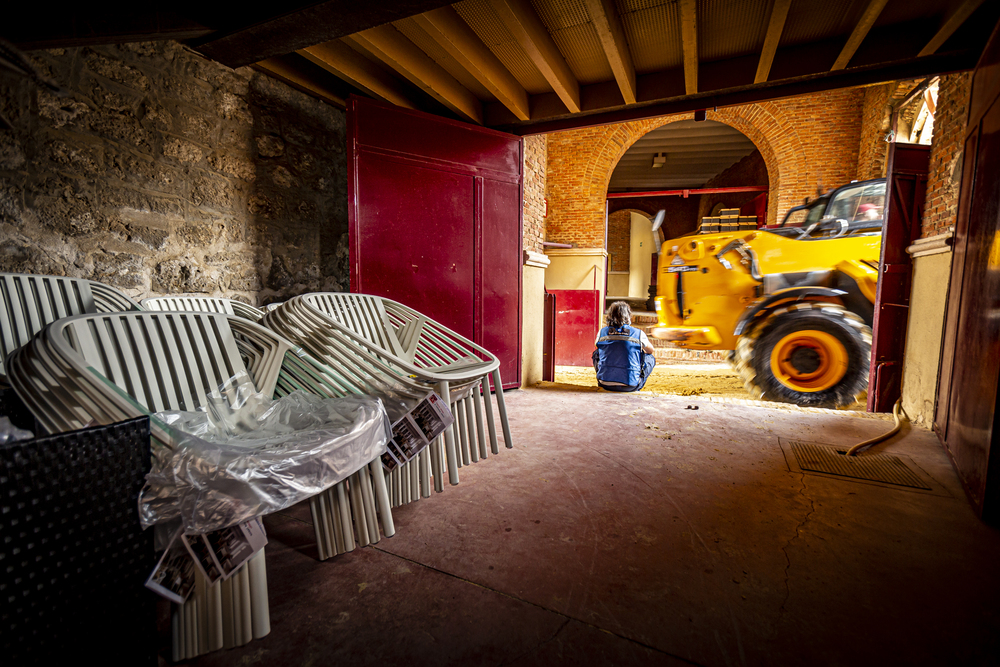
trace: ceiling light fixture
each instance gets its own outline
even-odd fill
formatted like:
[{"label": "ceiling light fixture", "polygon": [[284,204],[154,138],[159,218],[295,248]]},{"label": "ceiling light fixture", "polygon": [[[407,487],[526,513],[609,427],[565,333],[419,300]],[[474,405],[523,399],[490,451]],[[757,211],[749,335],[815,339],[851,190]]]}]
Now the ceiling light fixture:
[{"label": "ceiling light fixture", "polygon": [[661,168],[664,166],[666,159],[666,153],[656,153],[653,157],[652,164],[652,168]]}]

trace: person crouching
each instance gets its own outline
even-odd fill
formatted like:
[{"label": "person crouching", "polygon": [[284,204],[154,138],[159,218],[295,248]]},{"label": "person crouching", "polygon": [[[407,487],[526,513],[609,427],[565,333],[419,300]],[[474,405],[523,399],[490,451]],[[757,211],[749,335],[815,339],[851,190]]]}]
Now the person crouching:
[{"label": "person crouching", "polygon": [[631,310],[626,302],[618,301],[611,304],[607,314],[607,326],[601,329],[595,343],[597,349],[591,354],[597,376],[598,386],[608,391],[629,392],[637,391],[643,388],[655,364],[654,349],[644,331],[631,326]]}]

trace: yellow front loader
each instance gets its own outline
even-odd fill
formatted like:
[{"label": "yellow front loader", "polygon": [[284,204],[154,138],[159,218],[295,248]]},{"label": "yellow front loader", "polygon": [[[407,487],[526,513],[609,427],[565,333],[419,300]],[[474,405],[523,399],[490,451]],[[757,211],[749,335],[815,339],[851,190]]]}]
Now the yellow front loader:
[{"label": "yellow front loader", "polygon": [[700,233],[663,242],[659,256],[656,305],[659,322],[652,335],[681,347],[731,351],[729,358],[754,398],[819,407],[847,407],[866,395],[869,372],[873,311],[878,275],[885,180],[846,185],[809,204],[792,210],[779,227],[718,232],[703,222]]}]

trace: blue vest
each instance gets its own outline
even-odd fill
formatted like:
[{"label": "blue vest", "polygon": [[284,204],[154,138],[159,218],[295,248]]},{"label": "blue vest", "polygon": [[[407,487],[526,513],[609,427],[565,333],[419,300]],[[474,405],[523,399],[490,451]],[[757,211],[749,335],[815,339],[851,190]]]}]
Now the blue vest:
[{"label": "blue vest", "polygon": [[629,386],[635,386],[640,383],[642,370],[641,357],[642,349],[640,339],[640,331],[634,327],[628,326],[621,329],[612,330],[608,327],[601,328],[597,343],[599,354],[597,372],[597,380],[602,383],[618,383]]}]

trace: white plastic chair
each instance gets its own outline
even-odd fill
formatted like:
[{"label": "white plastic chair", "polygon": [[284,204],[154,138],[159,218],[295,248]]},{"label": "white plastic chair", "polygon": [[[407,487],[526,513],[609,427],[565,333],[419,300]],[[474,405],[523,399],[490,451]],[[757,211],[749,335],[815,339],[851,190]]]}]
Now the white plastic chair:
[{"label": "white plastic chair", "polygon": [[163,296],[143,299],[141,303],[142,308],[149,311],[181,311],[214,312],[238,316],[257,323],[263,315],[263,310],[237,300],[218,297],[176,296]]},{"label": "white plastic chair", "polygon": [[0,385],[6,384],[5,360],[10,353],[24,345],[47,324],[68,316],[89,313],[142,310],[138,303],[113,288],[91,280],[56,276],[13,273],[0,273],[0,358]]},{"label": "white plastic chair", "polygon": [[394,506],[429,496],[428,480],[433,475],[435,491],[443,490],[443,465],[447,464],[449,481],[453,485],[459,482],[458,469],[499,452],[489,384],[491,377],[496,391],[497,406],[506,448],[512,447],[499,369],[499,360],[486,349],[403,304],[378,296],[344,293],[313,293],[292,298],[273,311],[265,313],[262,323],[301,345],[323,362],[336,367],[351,364],[362,377],[382,379],[410,397],[419,398],[432,389],[448,399],[456,421],[440,439],[413,461],[394,470],[390,477],[390,487]]},{"label": "white plastic chair", "polygon": [[[280,397],[295,389],[306,389],[325,396],[346,396],[354,386],[271,331],[236,316],[203,313],[143,312],[77,316],[63,319],[41,330],[29,343],[10,356],[10,381],[20,396],[47,430],[57,432],[79,428],[90,422],[105,424],[144,414],[170,409],[193,410],[203,405],[206,395],[245,368],[258,391]],[[209,586],[202,580],[191,599],[174,609],[174,659],[181,660],[220,648],[240,645],[270,632],[263,550],[230,580]],[[311,500],[321,558],[379,541],[378,518],[387,537],[394,534],[390,503],[379,457],[347,479]],[[173,445],[171,434],[153,422],[154,452]]]}]

